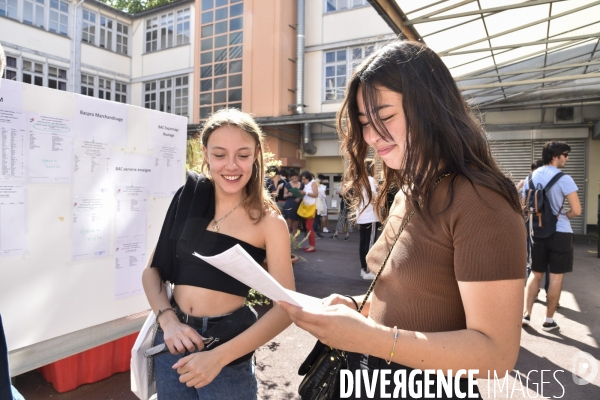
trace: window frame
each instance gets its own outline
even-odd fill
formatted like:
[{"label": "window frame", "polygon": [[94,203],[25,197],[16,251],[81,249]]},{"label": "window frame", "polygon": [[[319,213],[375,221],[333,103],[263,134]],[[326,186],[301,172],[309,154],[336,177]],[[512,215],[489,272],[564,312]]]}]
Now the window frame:
[{"label": "window frame", "polygon": [[113,51],[113,46],[114,28],[116,27],[115,20],[112,18],[102,14],[100,14],[98,25],[98,47]]},{"label": "window frame", "polygon": [[[69,35],[70,22],[69,13],[69,2],[62,0],[50,0],[48,5],[49,9],[48,16],[48,31],[62,35],[68,37]],[[58,20],[55,22],[58,26],[58,31],[54,31],[51,26],[53,22],[52,20],[53,14],[57,14]],[[66,29],[66,33],[61,32],[61,26],[63,26],[61,19],[62,16],[66,16],[67,20]],[[63,11],[60,6],[64,4],[68,10]],[[58,8],[54,8],[52,5],[53,1],[57,3]]]},{"label": "window frame", "polygon": [[[322,103],[333,103],[342,102],[347,83],[356,67],[367,57],[382,46],[383,42],[375,42],[366,44],[351,46],[344,48],[336,48],[325,50],[323,52],[322,87]],[[337,85],[332,89],[327,89],[327,66],[336,66],[346,64],[346,69],[345,84],[339,88]],[[346,54],[346,58],[345,61],[338,61],[327,63],[327,53],[336,53],[343,50]],[[332,99],[327,99],[328,90],[334,90],[336,93],[336,97]],[[353,53],[355,49],[361,49],[361,58],[354,58]],[[336,81],[340,77],[336,73],[335,77]],[[340,90],[342,91],[338,98],[337,94]]]},{"label": "window frame", "polygon": [[[5,70],[2,76],[3,79],[19,81],[19,57],[15,55],[16,56],[14,56],[10,54],[6,54],[6,58],[7,62],[6,63]],[[13,66],[9,65],[9,59],[14,59],[15,61],[15,66]],[[14,73],[14,77],[8,78],[8,72],[10,72]]]},{"label": "window frame", "polygon": [[191,8],[188,6],[152,16],[144,20],[144,54],[176,47],[178,46],[190,44],[191,40],[190,32],[191,28]]},{"label": "window frame", "polygon": [[[362,7],[368,4],[367,0],[324,0],[323,5],[323,9],[325,14],[335,12],[339,12],[351,10],[355,8]],[[332,2],[336,3],[334,9],[330,9],[330,3]],[[346,4],[346,7],[340,8],[340,4]],[[355,4],[356,2],[360,2],[360,4]]]},{"label": "window frame", "polygon": [[[83,43],[87,43],[96,46],[96,41],[97,31],[96,26],[98,22],[97,13],[91,11],[84,8],[82,16],[82,22],[81,33],[82,35],[81,40]],[[93,22],[89,17],[86,20],[86,12],[88,16],[93,16]],[[93,27],[93,34],[89,32]],[[89,40],[91,35],[94,38],[91,40]],[[87,35],[87,40],[83,37]],[[88,30],[86,33],[86,27]]]},{"label": "window frame", "polygon": [[[190,92],[190,76],[186,74],[152,80],[143,82],[143,94],[142,96],[144,109],[146,108],[178,115],[184,116],[189,118]],[[161,111],[162,106],[170,108]],[[177,100],[180,101],[179,106]]]},{"label": "window frame", "polygon": [[[46,4],[46,0],[22,0],[22,16],[21,21],[25,24],[43,29],[48,31],[47,14],[46,10],[49,6]],[[32,21],[30,22],[25,20],[25,9],[27,4],[31,4]],[[40,19],[38,14],[39,10],[43,11],[42,12],[42,17]],[[39,20],[42,19],[42,25],[39,25]],[[42,1],[42,3],[39,2]]]},{"label": "window frame", "polygon": [[[82,73],[81,72],[80,83],[80,94],[85,95],[91,97],[96,97],[94,93],[96,93],[96,77],[97,76],[88,74]],[[85,93],[81,90],[85,89],[83,88],[87,89]],[[89,92],[90,88],[91,90],[91,95]],[[90,78],[92,82],[90,85]],[[84,77],[86,78],[84,83]]]},{"label": "window frame", "polygon": [[[59,67],[48,64],[47,67],[47,87],[63,91],[67,91],[68,81],[68,70],[64,68]],[[51,77],[50,70],[55,68],[57,71],[57,75],[52,75]],[[60,83],[64,83],[64,89],[59,88]],[[54,80],[56,87],[51,87],[51,83]],[[60,71],[64,71],[64,77],[59,75]]]},{"label": "window frame", "polygon": [[[123,23],[119,21],[116,21],[115,42],[115,52],[120,53],[118,54],[128,55],[129,45],[129,25]],[[121,49],[118,49],[120,45]],[[121,31],[118,29],[121,28]]]},{"label": "window frame", "polygon": [[[11,0],[0,0],[0,12],[3,12],[3,14],[0,14],[2,16],[13,19],[18,21],[19,19],[19,5],[20,1],[18,0],[12,0],[16,3],[16,7],[11,5],[10,6]],[[13,10],[14,14],[9,10]],[[11,17],[11,14],[15,15]]]}]

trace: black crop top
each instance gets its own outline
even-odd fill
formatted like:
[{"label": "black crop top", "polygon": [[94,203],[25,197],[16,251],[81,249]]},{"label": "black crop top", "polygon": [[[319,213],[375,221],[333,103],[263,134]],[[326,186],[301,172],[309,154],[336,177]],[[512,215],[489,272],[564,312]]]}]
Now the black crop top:
[{"label": "black crop top", "polygon": [[188,242],[180,239],[177,243],[176,253],[179,262],[177,279],[173,282],[177,285],[186,285],[205,288],[235,295],[246,297],[250,288],[232,277],[193,255],[194,251],[205,256],[214,256],[227,250],[239,243],[258,264],[262,264],[266,257],[266,251],[231,236],[208,230],[206,230],[199,241],[196,248],[192,249],[188,247]]}]

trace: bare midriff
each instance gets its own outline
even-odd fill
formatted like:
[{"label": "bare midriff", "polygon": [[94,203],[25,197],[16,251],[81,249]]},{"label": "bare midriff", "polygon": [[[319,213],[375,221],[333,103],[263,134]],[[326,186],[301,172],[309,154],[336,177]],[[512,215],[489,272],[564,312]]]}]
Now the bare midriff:
[{"label": "bare midriff", "polygon": [[215,316],[230,313],[240,308],[244,305],[244,297],[203,288],[185,285],[176,285],[174,292],[174,298],[181,311],[192,316],[199,317]]}]

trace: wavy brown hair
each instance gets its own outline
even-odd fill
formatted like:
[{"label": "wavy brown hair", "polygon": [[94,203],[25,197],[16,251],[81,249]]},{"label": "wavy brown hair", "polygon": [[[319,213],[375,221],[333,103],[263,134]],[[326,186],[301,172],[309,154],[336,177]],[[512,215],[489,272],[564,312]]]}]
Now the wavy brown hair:
[{"label": "wavy brown hair", "polygon": [[[354,193],[351,204],[356,207],[365,188],[370,202],[373,196],[368,183],[366,163],[369,147],[363,138],[361,125],[358,116],[357,92],[361,89],[365,105],[366,118],[377,134],[385,141],[392,141],[392,137],[379,117],[376,110],[379,100],[379,88],[384,88],[402,94],[402,104],[406,118],[406,147],[400,170],[390,169],[382,162],[382,186],[374,202],[378,215],[383,222],[389,213],[386,197],[389,191],[402,190],[410,204],[420,213],[419,199],[427,199],[438,177],[445,172],[466,177],[477,191],[476,184],[489,188],[501,194],[517,213],[522,211],[515,186],[502,172],[492,156],[486,134],[481,123],[470,110],[445,64],[431,49],[417,42],[399,41],[387,45],[375,52],[356,69],[348,83],[345,98],[337,116],[337,125],[343,155],[348,158],[348,167],[344,176],[344,194]],[[449,193],[448,208],[453,201],[454,179]],[[425,203],[427,214],[431,216],[429,205]]]},{"label": "wavy brown hair", "polygon": [[[216,112],[204,123],[200,137],[202,145],[206,148],[211,134],[219,128],[225,126],[234,126],[249,134],[254,140],[257,146],[257,151],[256,158],[253,165],[251,177],[245,187],[245,191],[246,197],[243,203],[244,208],[253,222],[258,223],[268,210],[280,213],[270,194],[268,193],[264,184],[265,178],[265,166],[263,150],[265,147],[265,135],[251,115],[234,108],[225,108]],[[209,166],[204,156],[201,167],[201,172],[212,181]]]}]

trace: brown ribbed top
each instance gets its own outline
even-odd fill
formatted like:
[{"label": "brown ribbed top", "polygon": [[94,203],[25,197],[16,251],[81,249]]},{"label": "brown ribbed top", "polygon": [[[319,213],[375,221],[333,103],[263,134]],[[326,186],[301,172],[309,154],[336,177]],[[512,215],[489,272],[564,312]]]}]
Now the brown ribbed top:
[{"label": "brown ribbed top", "polygon": [[[433,222],[428,229],[422,217],[415,213],[398,240],[384,270],[376,283],[372,298],[370,316],[377,322],[387,326],[397,326],[401,329],[424,332],[439,332],[466,329],[465,315],[457,282],[487,281],[525,278],[526,256],[526,234],[522,216],[516,213],[502,196],[490,189],[476,185],[477,192],[466,178],[458,176],[454,181],[454,198],[451,206],[441,214],[448,204],[452,175],[442,180],[432,194],[431,199]],[[367,263],[373,272],[377,273],[407,213],[405,209],[405,196],[399,191],[390,210],[390,217],[380,237],[367,255]]]}]

